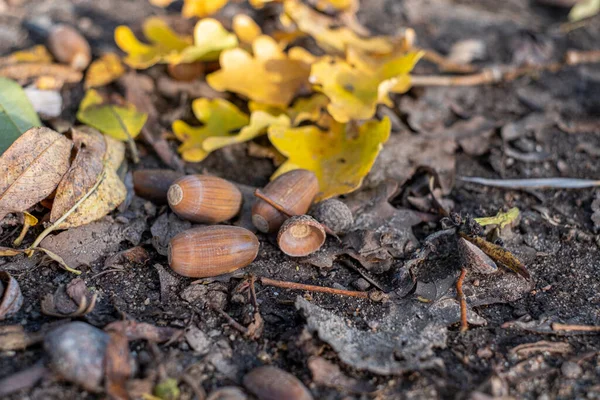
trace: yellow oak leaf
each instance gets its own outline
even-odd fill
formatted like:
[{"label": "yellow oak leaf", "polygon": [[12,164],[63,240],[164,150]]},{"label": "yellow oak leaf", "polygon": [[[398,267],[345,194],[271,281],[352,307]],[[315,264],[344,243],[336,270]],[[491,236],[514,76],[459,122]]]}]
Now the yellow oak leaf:
[{"label": "yellow oak leaf", "polygon": [[145,21],[142,28],[145,36],[151,44],[146,44],[139,41],[129,27],[125,26],[119,26],[114,30],[115,41],[119,48],[128,54],[124,59],[125,64],[137,69],[144,69],[149,67],[158,63],[170,63],[172,59],[179,57],[181,52],[192,45],[192,39],[189,37],[184,37],[180,36],[171,29],[166,22],[156,17],[151,17]]},{"label": "yellow oak leaf", "polygon": [[202,18],[203,17],[209,16],[215,13],[225,6],[228,2],[228,0],[184,0],[184,4],[182,10],[182,14],[185,18],[198,17]]},{"label": "yellow oak leaf", "polygon": [[317,93],[308,98],[301,98],[295,101],[295,103],[287,111],[288,116],[292,119],[293,125],[296,126],[305,121],[318,121],[323,111],[329,103],[328,97],[320,93]]},{"label": "yellow oak leaf", "polygon": [[37,45],[28,49],[17,51],[4,57],[0,57],[0,65],[4,65],[22,63],[32,63],[49,64],[53,62],[53,57],[44,45]]},{"label": "yellow oak leaf", "polygon": [[277,125],[284,127],[290,127],[290,119],[285,115],[281,115],[275,116],[264,111],[256,111],[251,114],[249,124],[241,129],[237,135],[229,136],[212,136],[204,140],[202,146],[205,151],[210,152],[223,147],[234,144],[249,141],[263,134],[266,134],[269,127]]},{"label": "yellow oak leaf", "polygon": [[284,13],[295,23],[299,30],[309,35],[315,39],[320,47],[329,52],[334,52],[343,53],[348,45],[374,53],[381,54],[389,54],[394,50],[396,39],[387,37],[382,37],[362,38],[348,28],[344,27],[331,28],[332,20],[325,15],[319,13],[297,0],[286,0],[284,3]]},{"label": "yellow oak leaf", "polygon": [[85,89],[104,86],[114,81],[124,74],[125,70],[118,56],[113,53],[107,53],[96,60],[90,65],[86,73],[84,84]]},{"label": "yellow oak leaf", "polygon": [[261,35],[252,43],[253,55],[241,48],[226,50],[221,53],[220,60],[221,69],[207,76],[206,80],[211,87],[219,91],[232,91],[243,95],[257,102],[265,104],[286,107],[303,85],[308,84],[308,76],[311,68],[304,60],[295,58],[298,54],[305,58],[305,52],[296,51],[285,54],[274,39],[265,35]]},{"label": "yellow oak leaf", "polygon": [[77,119],[83,123],[94,128],[107,135],[115,139],[122,141],[128,141],[129,137],[134,138],[139,134],[147,119],[147,114],[139,112],[133,105],[121,106],[106,103],[100,94],[95,89],[89,89],[80,104],[77,114]]},{"label": "yellow oak leaf", "polygon": [[400,93],[404,92],[410,88],[410,78],[409,73],[422,55],[414,52],[397,57],[388,60],[380,66],[369,68],[357,67],[343,60],[331,57],[325,57],[312,65],[310,82],[316,85],[316,89],[325,94],[331,100],[327,109],[336,121],[345,123],[351,120],[369,119],[375,114],[377,103],[391,105],[391,101],[388,96],[389,92]]},{"label": "yellow oak leaf", "polygon": [[201,98],[192,101],[192,109],[197,119],[205,125],[198,127],[191,126],[180,120],[173,121],[172,127],[173,133],[183,144],[178,148],[184,160],[191,162],[199,162],[208,156],[209,152],[203,148],[203,142],[208,138],[216,136],[222,136],[227,137],[232,136],[231,132],[248,125],[248,116],[241,111],[233,104],[223,99],[212,99]]},{"label": "yellow oak leaf", "polygon": [[252,43],[256,38],[262,34],[262,30],[261,29],[252,18],[247,15],[243,14],[239,14],[234,16],[233,20],[232,25],[233,30],[241,42],[246,43]]},{"label": "yellow oak leaf", "polygon": [[386,117],[381,121],[371,120],[359,126],[355,123],[343,124],[332,121],[328,131],[323,131],[314,125],[292,128],[288,128],[276,125],[269,128],[268,134],[271,142],[288,160],[273,174],[272,179],[290,170],[301,168],[313,171],[318,178],[321,191],[317,197],[316,201],[351,192],[359,188],[364,178],[370,170],[379,152],[389,137],[391,126],[390,120]]},{"label": "yellow oak leaf", "polygon": [[172,64],[183,63],[191,63],[197,61],[213,61],[218,59],[220,54],[223,50],[236,47],[238,43],[236,35],[227,31],[218,20],[210,18],[206,18],[197,22],[194,29],[194,45],[187,47],[178,55],[174,55],[168,59]]}]

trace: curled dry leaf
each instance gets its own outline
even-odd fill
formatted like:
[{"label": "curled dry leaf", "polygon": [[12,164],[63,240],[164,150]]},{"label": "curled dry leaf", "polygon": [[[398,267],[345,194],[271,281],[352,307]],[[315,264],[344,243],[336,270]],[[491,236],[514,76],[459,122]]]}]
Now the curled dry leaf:
[{"label": "curled dry leaf", "polygon": [[69,167],[69,160],[72,144],[66,137],[50,129],[41,127],[28,129],[0,158],[0,203],[0,220],[9,212],[23,212],[52,193]]},{"label": "curled dry leaf", "polygon": [[[253,55],[241,48],[229,49],[221,53],[220,60],[221,69],[207,76],[207,81],[210,86],[219,91],[230,91],[241,94],[256,102],[283,107],[287,106],[302,86],[307,85],[310,67],[306,60],[308,56],[305,50],[298,48],[292,48],[287,54],[282,51],[274,39],[264,34],[255,39],[252,45]],[[248,79],[249,75],[253,79]]]},{"label": "curled dry leaf", "polygon": [[94,309],[97,297],[97,294],[89,291],[86,286],[84,281],[78,277],[65,286],[59,287],[54,294],[49,294],[44,297],[41,303],[41,310],[46,315],[63,318],[71,318],[80,317],[89,313]]},{"label": "curled dry leaf", "polygon": [[23,297],[18,283],[7,271],[0,271],[0,321],[18,312],[23,303]]},{"label": "curled dry leaf", "polygon": [[288,128],[284,126],[274,125],[269,130],[269,138],[275,147],[289,159],[274,173],[272,179],[288,171],[301,168],[314,172],[318,178],[321,191],[317,197],[316,201],[351,192],[359,187],[375,161],[379,152],[389,137],[391,126],[389,118],[380,121],[372,120],[358,126],[352,123],[348,124],[343,124],[332,121],[329,130],[324,132],[314,125],[295,128]]},{"label": "curled dry leaf", "polygon": [[81,127],[73,130],[73,140],[79,150],[71,166],[59,184],[56,197],[52,208],[50,221],[55,222],[74,206],[97,182],[104,172],[104,178],[95,191],[57,226],[57,229],[65,229],[86,224],[101,218],[117,207],[126,199],[126,189],[116,172],[124,158],[124,144],[110,137],[101,134],[94,129],[87,127]]}]

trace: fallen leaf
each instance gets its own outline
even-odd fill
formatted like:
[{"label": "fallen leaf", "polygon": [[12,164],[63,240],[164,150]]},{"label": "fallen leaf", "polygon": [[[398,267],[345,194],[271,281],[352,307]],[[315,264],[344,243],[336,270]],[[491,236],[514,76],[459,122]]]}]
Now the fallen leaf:
[{"label": "fallen leaf", "polygon": [[92,293],[86,286],[84,281],[80,278],[74,278],[67,286],[62,285],[52,294],[46,295],[41,302],[41,309],[43,314],[60,318],[74,318],[83,316],[92,312],[95,306],[97,297],[97,293]]},{"label": "fallen leaf", "polygon": [[287,110],[287,114],[292,120],[293,125],[296,126],[303,122],[308,121],[316,122],[320,119],[323,112],[329,103],[328,97],[321,93],[317,93],[307,98],[300,98],[295,101],[292,107]]},{"label": "fallen leaf", "polygon": [[267,129],[272,126],[281,126],[286,128],[290,126],[290,119],[285,115],[274,116],[268,113],[261,111],[256,111],[251,114],[249,124],[241,129],[237,135],[231,136],[215,136],[209,137],[203,142],[202,146],[205,151],[210,152],[223,147],[238,143],[242,143],[254,139],[254,138],[267,133]]},{"label": "fallen leaf", "polygon": [[52,193],[69,167],[69,160],[72,144],[66,137],[50,129],[41,127],[29,129],[6,150],[0,158],[0,168],[3,172],[0,176],[0,221],[8,212],[23,212]]},{"label": "fallen leaf", "polygon": [[217,99],[211,100],[203,98],[192,101],[192,109],[197,119],[204,124],[202,127],[193,127],[180,120],[175,120],[172,126],[173,132],[178,139],[184,143],[178,148],[184,160],[191,162],[200,162],[210,153],[204,149],[203,144],[206,139],[210,137],[223,136],[227,137],[231,135],[231,131],[241,128],[248,124],[248,117],[233,104],[223,99]]},{"label": "fallen leaf", "polygon": [[585,0],[577,3],[571,10],[568,17],[570,21],[574,22],[579,21],[586,18],[592,17],[600,12],[600,0]]},{"label": "fallen leaf", "polygon": [[44,45],[37,45],[28,49],[17,51],[7,56],[0,57],[0,65],[16,64],[21,63],[52,63],[53,57]]},{"label": "fallen leaf", "polygon": [[2,133],[0,136],[0,155],[24,132],[33,127],[41,126],[41,122],[37,114],[20,85],[12,80],[0,77],[0,130]]},{"label": "fallen leaf", "polygon": [[491,225],[498,225],[502,230],[505,226],[514,222],[519,216],[519,209],[516,207],[512,207],[509,211],[505,212],[499,211],[496,216],[491,217],[473,218],[477,223],[482,226]]},{"label": "fallen leaf", "polygon": [[81,72],[74,69],[69,66],[60,64],[50,64],[43,62],[30,63],[12,64],[4,66],[0,66],[0,76],[17,81],[22,84],[24,84],[35,79],[42,80],[53,83],[49,84],[41,85],[39,83],[35,84],[41,89],[59,89],[66,83],[75,83],[80,82],[83,76]]},{"label": "fallen leaf", "polygon": [[329,11],[332,9],[335,11],[344,11],[349,9],[356,4],[356,0],[317,0],[315,7],[322,11]]},{"label": "fallen leaf", "polygon": [[183,63],[192,63],[198,61],[211,61],[218,60],[219,56],[223,50],[234,48],[239,44],[235,34],[228,32],[219,21],[209,18],[199,20],[194,29],[194,45],[187,47],[177,56],[170,57],[169,60],[172,64]]},{"label": "fallen leaf", "polygon": [[401,93],[407,91],[410,87],[410,78],[409,73],[421,56],[421,53],[413,52],[388,60],[384,63],[374,66],[369,63],[365,63],[361,66],[331,57],[324,57],[312,65],[310,77],[310,82],[315,85],[317,90],[325,94],[332,102],[326,107],[330,114],[339,122],[345,122],[371,118],[375,113],[377,104],[381,103],[392,107],[393,104],[389,98],[389,93]]},{"label": "fallen leaf", "polygon": [[145,69],[158,63],[169,63],[172,57],[178,57],[183,50],[192,45],[192,39],[188,37],[183,37],[179,36],[170,28],[166,22],[156,17],[151,17],[144,22],[142,28],[144,34],[151,44],[144,44],[137,39],[129,27],[121,25],[116,28],[114,33],[116,45],[127,54],[123,61],[132,68],[141,69]]},{"label": "fallen leaf", "polygon": [[232,28],[234,32],[238,38],[241,42],[250,44],[254,42],[255,39],[259,37],[262,33],[260,26],[249,16],[245,14],[238,14],[234,16],[232,23]]},{"label": "fallen leaf", "polygon": [[0,321],[5,319],[18,312],[23,303],[23,297],[18,283],[7,271],[0,271]]},{"label": "fallen leaf", "polygon": [[286,107],[302,86],[308,84],[308,79],[310,66],[303,60],[305,56],[304,52],[293,48],[287,54],[282,51],[276,41],[272,37],[261,35],[252,43],[253,55],[241,48],[230,49],[222,52],[220,58],[221,69],[207,76],[206,80],[211,87],[219,91],[230,91],[241,94],[257,102],[265,104]]},{"label": "fallen leaf", "polygon": [[321,191],[317,197],[316,202],[338,195],[348,193],[358,188],[371,168],[380,151],[390,134],[391,124],[389,118],[385,118],[381,121],[371,120],[359,126],[352,124],[343,124],[332,121],[329,131],[323,131],[315,126],[307,126],[295,128],[288,128],[276,125],[271,127],[268,134],[271,142],[288,160],[274,173],[273,178],[293,169],[303,168],[314,172],[318,178]]},{"label": "fallen leaf", "polygon": [[125,151],[124,144],[110,137],[101,134],[92,128],[86,127],[81,127],[73,131],[73,140],[78,148],[78,152],[71,166],[59,184],[50,217],[50,222],[55,222],[74,206],[97,182],[104,171],[104,178],[96,190],[75,209],[56,229],[65,229],[86,224],[101,218],[106,215],[124,201],[126,196],[126,189],[116,172],[123,160]]},{"label": "fallen leaf", "polygon": [[184,4],[182,10],[182,15],[186,18],[197,17],[202,18],[211,15],[215,13],[225,6],[228,2],[228,0],[184,0]]},{"label": "fallen leaf", "polygon": [[125,73],[125,69],[122,64],[118,56],[114,53],[108,53],[91,63],[86,73],[84,82],[84,86],[86,89],[104,86],[112,82],[117,79]]},{"label": "fallen leaf", "polygon": [[147,119],[147,115],[138,111],[132,104],[126,107],[109,104],[105,103],[101,95],[95,89],[89,89],[81,102],[77,114],[78,120],[85,124],[97,129],[101,132],[115,139],[122,141],[127,141],[138,136]]}]

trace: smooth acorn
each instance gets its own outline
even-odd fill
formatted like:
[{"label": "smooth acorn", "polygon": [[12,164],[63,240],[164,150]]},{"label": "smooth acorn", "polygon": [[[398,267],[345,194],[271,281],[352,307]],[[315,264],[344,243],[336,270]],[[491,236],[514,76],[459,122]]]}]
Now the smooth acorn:
[{"label": "smooth acorn", "polygon": [[292,217],[285,221],[281,227],[278,234],[277,239],[278,244],[281,250],[286,254],[293,257],[300,257],[309,255],[319,250],[325,241],[326,237],[326,233],[324,227],[317,221],[313,218],[307,215],[301,215]]},{"label": "smooth acorn", "polygon": [[167,194],[170,187],[176,180],[183,176],[183,173],[166,169],[141,169],[133,172],[133,180],[134,190],[137,195],[143,198],[154,202],[158,204],[167,204]]},{"label": "smooth acorn", "polygon": [[242,195],[238,188],[230,182],[217,177],[206,175],[189,175],[176,180],[170,187],[167,196],[168,202],[172,210],[180,217],[197,223],[201,223],[212,224],[228,220],[235,216],[239,212],[242,202]]},{"label": "smooth acorn", "polygon": [[314,400],[310,392],[298,378],[287,372],[274,366],[261,366],[252,370],[243,377],[243,385],[260,400]]},{"label": "smooth acorn", "polygon": [[199,278],[216,276],[232,272],[248,265],[256,258],[259,248],[259,242],[256,236],[247,229],[235,226],[207,226],[189,229],[176,235],[170,242],[168,250],[168,258],[170,267],[178,274],[188,277]]},{"label": "smooth acorn", "polygon": [[[281,175],[265,186],[262,193],[273,201],[286,209],[293,215],[301,215],[307,212],[319,190],[319,186],[317,178],[313,172],[301,169],[293,170]],[[287,216],[263,200],[257,199],[252,209],[252,219],[253,223],[258,230],[265,233],[274,232],[278,230],[287,218]]]},{"label": "smooth acorn", "polygon": [[56,59],[61,63],[68,64],[74,69],[82,71],[87,68],[91,61],[91,49],[89,44],[82,34],[72,27],[64,24],[60,24],[53,27],[48,36],[48,47]]},{"label": "smooth acorn", "polygon": [[192,81],[203,76],[204,74],[204,64],[201,62],[195,62],[193,63],[169,64],[167,68],[169,75],[174,79],[178,81],[182,81],[187,82]]}]

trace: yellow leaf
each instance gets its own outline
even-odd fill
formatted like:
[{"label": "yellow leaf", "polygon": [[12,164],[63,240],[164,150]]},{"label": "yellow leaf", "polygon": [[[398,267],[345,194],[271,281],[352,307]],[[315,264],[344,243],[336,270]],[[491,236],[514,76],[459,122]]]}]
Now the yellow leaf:
[{"label": "yellow leaf", "polygon": [[49,64],[53,62],[53,58],[45,46],[41,45],[37,45],[28,49],[20,51],[15,52],[9,55],[4,57],[0,57],[0,65],[23,63],[42,63]]},{"label": "yellow leaf", "polygon": [[294,127],[305,121],[318,121],[323,111],[329,103],[329,99],[324,94],[317,93],[308,98],[301,98],[295,101],[294,105],[288,109],[288,114],[292,120]]},{"label": "yellow leaf", "polygon": [[509,211],[505,212],[498,212],[496,216],[491,217],[487,217],[475,218],[475,221],[482,226],[491,225],[499,225],[500,229],[502,229],[507,225],[511,223],[518,218],[519,214],[519,209],[516,207],[512,207]]},{"label": "yellow leaf", "polygon": [[252,18],[247,15],[243,14],[239,14],[233,17],[233,30],[241,42],[248,43],[252,43],[256,38],[262,34],[261,29]]},{"label": "yellow leaf", "polygon": [[89,67],[86,73],[84,85],[86,89],[103,86],[112,82],[124,74],[125,70],[118,56],[113,53],[108,53],[93,62]]},{"label": "yellow leaf", "polygon": [[220,54],[223,50],[236,47],[238,43],[236,35],[227,31],[218,21],[210,18],[206,18],[197,23],[194,30],[194,46],[190,46],[186,48],[179,54],[175,54],[166,58],[172,63],[189,63],[197,61],[213,61],[218,59]]},{"label": "yellow leaf", "polygon": [[364,67],[368,64],[357,67],[342,60],[330,57],[325,57],[312,66],[310,82],[317,85],[317,89],[325,94],[332,102],[326,107],[337,122],[346,122],[353,120],[369,119],[374,115],[378,102],[391,106],[391,101],[388,96],[389,92],[402,93],[410,88],[410,78],[408,73],[414,66],[421,56],[421,53],[408,53],[403,56],[392,58],[379,66]]},{"label": "yellow leaf", "polygon": [[317,201],[353,191],[360,187],[363,179],[370,170],[380,150],[389,137],[391,126],[390,120],[386,117],[381,121],[371,120],[358,127],[354,123],[348,124],[343,124],[332,121],[329,131],[323,131],[315,126],[307,126],[295,128],[287,128],[280,126],[272,126],[268,133],[271,143],[288,159],[275,173],[272,178],[291,170],[301,168],[313,171],[316,175],[319,181],[321,191],[317,198]]},{"label": "yellow leaf", "polygon": [[285,115],[274,116],[264,111],[256,111],[251,114],[249,124],[241,129],[238,135],[232,136],[215,136],[205,139],[202,146],[205,151],[210,152],[223,147],[234,144],[249,141],[260,135],[265,134],[267,130],[270,126],[279,125],[283,127],[290,127],[290,119]]},{"label": "yellow leaf", "polygon": [[344,11],[349,9],[355,5],[356,0],[317,0],[316,8],[322,11],[327,11],[331,9],[338,11]]},{"label": "yellow leaf", "polygon": [[236,106],[225,100],[219,99],[210,100],[205,98],[193,100],[192,109],[197,119],[205,125],[198,127],[193,127],[180,120],[174,121],[172,126],[173,132],[178,139],[184,143],[178,148],[184,160],[191,162],[200,162],[210,153],[203,148],[203,143],[207,138],[215,136],[232,136],[231,132],[241,128],[248,124],[248,119],[247,115],[240,111]]},{"label": "yellow leaf", "polygon": [[328,17],[313,10],[298,0],[286,0],[284,3],[284,11],[288,17],[292,19],[297,26],[299,30],[313,37],[321,47],[327,51],[334,52],[343,53],[348,45],[374,53],[383,54],[391,53],[394,49],[395,43],[395,39],[384,37],[362,38],[346,27],[330,28],[332,20]]},{"label": "yellow leaf", "polygon": [[123,61],[131,67],[139,69],[144,69],[160,62],[169,62],[169,57],[177,57],[186,48],[193,44],[190,37],[182,37],[178,35],[163,21],[156,17],[151,17],[146,20],[143,25],[143,33],[151,44],[144,44],[137,39],[129,27],[125,26],[118,26],[115,30],[115,41],[119,48],[128,54]]},{"label": "yellow leaf", "polygon": [[214,14],[222,8],[227,4],[228,0],[184,0],[184,4],[182,10],[182,14],[185,18],[198,17],[205,17]]},{"label": "yellow leaf", "polygon": [[246,96],[252,100],[265,104],[286,107],[301,87],[308,83],[308,78],[310,66],[303,61],[291,58],[281,50],[275,40],[268,36],[262,35],[257,38],[252,45],[254,56],[239,47],[221,52],[220,63],[222,69],[207,76],[207,81],[211,87],[219,91],[232,91]]},{"label": "yellow leaf", "polygon": [[90,89],[86,93],[79,107],[77,114],[77,119],[83,123],[97,129],[103,133],[115,139],[122,141],[127,141],[129,137],[134,138],[139,134],[147,119],[147,115],[136,110],[132,104],[127,107],[105,104],[101,95],[95,89]]}]

